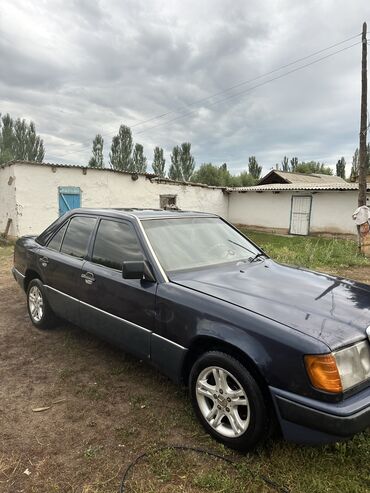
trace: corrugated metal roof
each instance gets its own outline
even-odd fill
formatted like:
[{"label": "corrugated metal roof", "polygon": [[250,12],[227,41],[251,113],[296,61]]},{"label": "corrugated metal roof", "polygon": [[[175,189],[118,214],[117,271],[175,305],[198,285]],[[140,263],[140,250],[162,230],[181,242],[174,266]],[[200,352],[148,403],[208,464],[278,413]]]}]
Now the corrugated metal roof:
[{"label": "corrugated metal roof", "polygon": [[[358,190],[358,183],[348,183],[344,181],[341,183],[325,183],[321,184],[316,182],[315,183],[289,184],[275,184],[261,185],[246,187],[227,188],[226,191],[229,192],[253,192],[276,191],[303,191],[301,190],[310,191],[327,190],[336,191],[343,191]],[[368,190],[370,190],[370,185],[368,182]]]},{"label": "corrugated metal roof", "polygon": [[[282,179],[287,183],[293,184],[306,183],[343,183],[347,183],[343,179],[335,175],[330,175],[319,173],[302,173],[286,172],[278,170],[272,170],[260,179],[259,183],[263,185],[266,180],[271,181],[274,175],[276,175]],[[279,182],[279,180],[276,181]]]},{"label": "corrugated metal roof", "polygon": [[126,171],[117,170],[112,168],[92,168],[87,166],[79,165],[62,164],[58,163],[40,162],[31,161],[23,160],[13,160],[3,164],[0,167],[3,167],[20,164],[34,166],[41,166],[59,168],[74,168],[92,170],[96,170],[106,172],[111,172],[124,174],[129,175],[135,175],[145,176],[149,178],[153,178],[158,175],[147,173],[141,173]]},{"label": "corrugated metal roof", "polygon": [[177,181],[166,178],[162,178],[155,174],[147,173],[140,173],[128,171],[123,171],[110,168],[94,168],[86,166],[55,163],[43,162],[38,162],[22,160],[13,160],[0,165],[0,169],[8,166],[20,164],[34,166],[42,166],[54,168],[74,168],[86,170],[96,170],[102,172],[111,172],[133,176],[132,175],[144,176],[150,179],[156,183],[172,184],[176,185],[189,186],[212,189],[219,189],[225,192],[226,187],[207,185],[207,184],[192,182],[181,181]]}]

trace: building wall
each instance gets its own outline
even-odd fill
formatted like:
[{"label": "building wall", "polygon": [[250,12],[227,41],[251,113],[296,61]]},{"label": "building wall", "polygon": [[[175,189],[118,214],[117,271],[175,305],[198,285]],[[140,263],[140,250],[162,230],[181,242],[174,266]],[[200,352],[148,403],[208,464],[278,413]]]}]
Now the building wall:
[{"label": "building wall", "polygon": [[139,176],[137,180],[133,181],[130,175],[90,169],[84,174],[82,168],[66,168],[20,164],[16,164],[17,181],[16,194],[18,213],[18,235],[39,233],[59,216],[58,187],[81,187],[81,207],[127,207],[160,208],[160,194],[172,194],[177,195],[177,205],[182,209],[216,213],[225,217],[228,213],[228,195],[223,193],[222,189],[216,189],[193,186],[153,182],[144,176]]},{"label": "building wall", "polygon": [[290,220],[291,193],[282,192],[280,193],[265,192],[261,193],[255,192],[248,192],[244,193],[232,192],[229,197],[229,220],[234,223],[239,224],[244,224],[250,226],[264,227],[269,229],[282,230],[282,232],[288,232]]},{"label": "building wall", "polygon": [[300,193],[287,191],[278,193],[268,192],[259,193],[255,192],[240,193],[234,192],[230,194],[229,203],[229,220],[234,223],[242,224],[253,227],[260,227],[283,232],[288,232],[290,226],[291,200],[292,195],[312,195],[312,206],[310,226],[310,233],[325,233],[356,234],[356,228],[352,216],[353,211],[357,208],[358,191],[320,191],[315,193],[305,192]]},{"label": "building wall", "polygon": [[4,233],[9,217],[12,221],[9,232],[10,236],[18,236],[17,223],[17,216],[15,192],[16,185],[15,170],[15,165],[11,166],[8,166],[4,168],[0,168],[0,233]]}]

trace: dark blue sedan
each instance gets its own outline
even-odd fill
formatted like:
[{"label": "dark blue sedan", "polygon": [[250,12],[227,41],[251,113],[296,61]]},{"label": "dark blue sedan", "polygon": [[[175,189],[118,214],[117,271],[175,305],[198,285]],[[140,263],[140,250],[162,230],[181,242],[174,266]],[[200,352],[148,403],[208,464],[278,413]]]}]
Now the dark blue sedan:
[{"label": "dark blue sedan", "polygon": [[273,423],[278,423],[285,438],[296,442],[323,443],[348,438],[370,425],[370,286],[276,263],[234,227],[216,215],[191,212],[126,209],[76,209],[61,217],[37,237],[24,237],[18,240],[15,249],[13,274],[26,293],[29,315],[34,325],[41,329],[49,329],[60,319],[68,320],[151,362],[174,381],[188,384],[195,413],[208,432],[226,445],[239,450],[249,450],[269,435]]}]

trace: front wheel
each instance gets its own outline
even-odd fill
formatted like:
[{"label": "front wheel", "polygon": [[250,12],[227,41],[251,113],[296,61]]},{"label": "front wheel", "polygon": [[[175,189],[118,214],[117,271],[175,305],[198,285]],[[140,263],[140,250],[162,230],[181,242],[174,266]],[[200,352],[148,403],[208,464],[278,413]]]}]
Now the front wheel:
[{"label": "front wheel", "polygon": [[27,291],[27,305],[29,316],[33,325],[41,329],[49,329],[54,327],[57,320],[48,302],[46,295],[44,286],[40,279],[37,278],[30,281]]},{"label": "front wheel", "polygon": [[250,450],[267,437],[269,428],[269,415],[263,395],[256,381],[242,363],[233,357],[225,353],[217,351],[212,351],[202,355],[196,362],[191,370],[189,382],[191,399],[196,415],[207,431],[219,441],[227,446],[241,451]]}]

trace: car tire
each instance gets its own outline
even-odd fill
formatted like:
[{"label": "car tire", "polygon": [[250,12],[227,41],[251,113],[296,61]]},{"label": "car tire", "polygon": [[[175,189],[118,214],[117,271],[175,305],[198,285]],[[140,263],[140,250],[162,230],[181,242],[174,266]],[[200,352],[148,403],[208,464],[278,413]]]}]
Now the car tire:
[{"label": "car tire", "polygon": [[241,451],[250,450],[268,437],[270,429],[270,415],[261,389],[251,374],[241,362],[230,355],[219,351],[210,351],[200,356],[191,369],[189,380],[189,388],[192,404],[197,417],[209,434],[228,447]]},{"label": "car tire", "polygon": [[29,316],[33,325],[40,329],[46,330],[54,328],[57,322],[57,318],[51,308],[48,302],[44,286],[40,279],[37,278],[30,281],[27,290],[27,307]]}]

